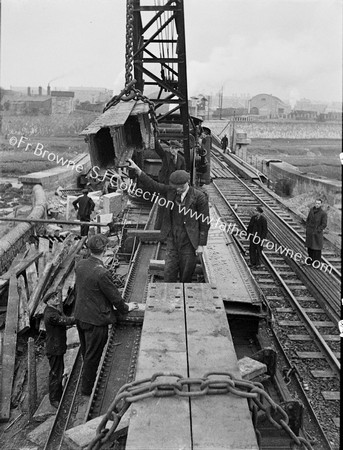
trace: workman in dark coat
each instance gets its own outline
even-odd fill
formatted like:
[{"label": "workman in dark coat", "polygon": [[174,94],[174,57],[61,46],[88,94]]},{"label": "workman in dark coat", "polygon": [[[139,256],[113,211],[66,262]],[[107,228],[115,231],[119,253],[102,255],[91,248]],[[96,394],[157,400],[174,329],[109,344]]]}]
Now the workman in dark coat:
[{"label": "workman in dark coat", "polygon": [[176,140],[170,141],[170,147],[164,150],[158,140],[156,140],[155,147],[155,151],[160,157],[162,161],[162,166],[159,173],[158,180],[161,183],[168,185],[170,175],[177,170],[185,170],[186,168],[185,159],[179,152],[182,148],[181,144]]},{"label": "workman in dark coat", "polygon": [[102,258],[105,252],[108,241],[107,237],[101,234],[97,234],[90,237],[87,244],[91,253],[89,257],[78,262],[75,269],[76,276],[75,283],[76,290],[75,317],[80,339],[81,350],[83,357],[83,367],[81,393],[88,396],[91,394],[102,353],[108,337],[108,325],[116,322],[116,316],[114,306],[119,313],[127,313],[137,308],[137,303],[125,303],[120,293],[112,279],[110,271],[106,269],[103,263]]},{"label": "workman in dark coat", "polygon": [[323,246],[323,232],[327,225],[327,214],[322,208],[322,199],[317,199],[314,206],[310,210],[306,222],[306,242],[305,244],[308,250],[309,259],[308,263],[312,264],[316,261],[321,262],[321,253]]},{"label": "workman in dark coat", "polygon": [[[158,181],[163,184],[168,185],[170,175],[177,170],[185,170],[186,166],[184,157],[179,153],[179,149],[183,149],[181,145],[178,141],[170,141],[170,147],[164,150],[158,140],[156,140],[155,147],[155,151],[160,157],[162,161],[162,165],[158,177]],[[159,206],[157,212],[154,227],[157,230],[161,229],[163,216],[163,207]]]},{"label": "workman in dark coat", "polygon": [[208,232],[210,225],[208,198],[203,192],[190,186],[189,183],[190,178],[188,173],[183,170],[177,170],[170,175],[168,186],[154,181],[148,176],[131,160],[129,160],[131,168],[135,170],[139,178],[139,180],[148,191],[153,193],[151,200],[155,199],[156,191],[165,197],[156,198],[159,205],[163,206],[164,212],[161,231],[161,239],[167,239],[166,259],[165,263],[164,276],[165,282],[177,282],[179,273],[181,282],[191,282],[195,268],[197,256],[203,253],[203,248],[207,243]]},{"label": "workman in dark coat", "polygon": [[221,147],[223,151],[223,153],[226,153],[226,151],[228,144],[228,138],[226,134],[225,134],[221,140]]},{"label": "workman in dark coat", "polygon": [[[72,204],[73,204],[75,211],[77,211],[77,218],[81,221],[90,222],[91,218],[91,213],[94,211],[95,205],[94,201],[88,196],[88,188],[82,190],[83,196],[78,197]],[[87,225],[81,225],[81,236],[88,236],[89,226]]]},{"label": "workman in dark coat", "polygon": [[47,305],[44,311],[44,320],[46,331],[46,355],[48,359],[50,367],[49,378],[49,398],[51,405],[57,408],[63,392],[62,384],[64,369],[64,355],[66,352],[67,347],[66,328],[73,325],[75,321],[74,317],[68,317],[63,314],[63,306],[59,292],[51,292],[44,299],[44,301]]},{"label": "workman in dark coat", "polygon": [[247,230],[247,233],[249,241],[249,246],[250,268],[259,268],[262,261],[263,239],[265,239],[268,233],[267,220],[263,215],[263,210],[261,206],[257,206],[253,215],[250,220]]}]

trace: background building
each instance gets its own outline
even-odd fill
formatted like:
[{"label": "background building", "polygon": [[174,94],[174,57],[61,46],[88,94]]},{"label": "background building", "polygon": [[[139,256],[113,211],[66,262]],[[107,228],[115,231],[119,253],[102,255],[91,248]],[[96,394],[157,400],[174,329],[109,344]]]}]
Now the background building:
[{"label": "background building", "polygon": [[250,99],[249,104],[248,110],[249,114],[256,115],[263,117],[270,118],[281,118],[285,117],[289,114],[291,110],[291,106],[287,104],[278,98],[272,95],[266,94],[258,94]]},{"label": "background building", "polygon": [[90,102],[91,104],[100,103],[105,103],[109,101],[113,96],[113,91],[105,88],[87,87],[78,86],[74,87],[69,87],[68,90],[74,92],[75,96],[74,96],[76,103]]},{"label": "background building", "polygon": [[52,100],[51,109],[51,114],[70,114],[74,109],[74,92],[68,91],[51,91],[51,102]]}]

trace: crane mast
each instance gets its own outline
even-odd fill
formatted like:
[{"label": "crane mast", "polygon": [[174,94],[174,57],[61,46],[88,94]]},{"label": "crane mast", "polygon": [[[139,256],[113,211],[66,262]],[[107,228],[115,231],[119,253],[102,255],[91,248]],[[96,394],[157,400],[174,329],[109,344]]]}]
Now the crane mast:
[{"label": "crane mast", "polygon": [[[177,139],[182,140],[187,169],[192,171],[192,161],[190,147],[190,119],[188,105],[184,12],[183,0],[127,0],[127,54],[132,50],[132,63],[135,81],[135,87],[143,93],[149,87],[154,88],[155,98],[148,97],[154,103],[158,128],[157,139]],[[175,127],[176,122],[182,127]]]}]

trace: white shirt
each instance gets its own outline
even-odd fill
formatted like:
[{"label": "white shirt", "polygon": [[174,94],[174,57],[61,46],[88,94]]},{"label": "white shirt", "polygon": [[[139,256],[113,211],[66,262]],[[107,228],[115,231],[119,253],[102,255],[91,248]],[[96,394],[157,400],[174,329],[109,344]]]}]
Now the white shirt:
[{"label": "white shirt", "polygon": [[181,202],[182,204],[189,190],[189,187],[191,186],[188,185],[186,190],[181,194]]}]

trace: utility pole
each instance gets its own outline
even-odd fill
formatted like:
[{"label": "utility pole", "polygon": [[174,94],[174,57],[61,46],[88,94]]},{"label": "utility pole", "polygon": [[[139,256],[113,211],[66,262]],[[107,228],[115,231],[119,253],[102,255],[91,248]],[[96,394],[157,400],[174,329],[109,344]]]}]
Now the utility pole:
[{"label": "utility pole", "polygon": [[222,113],[223,97],[223,86],[222,86],[220,91],[219,92],[219,105],[220,115],[220,119],[222,119]]}]

